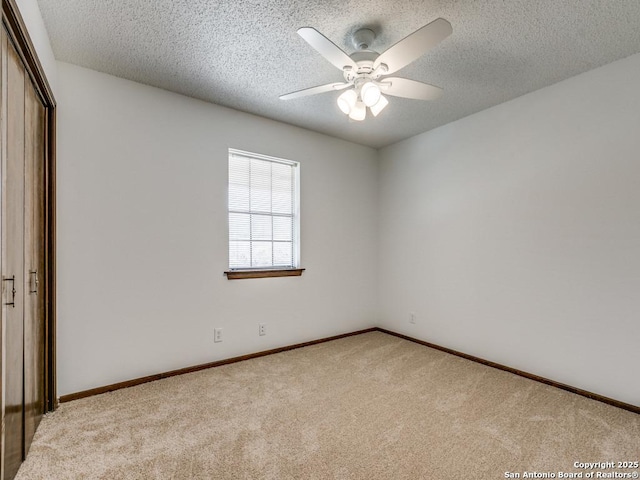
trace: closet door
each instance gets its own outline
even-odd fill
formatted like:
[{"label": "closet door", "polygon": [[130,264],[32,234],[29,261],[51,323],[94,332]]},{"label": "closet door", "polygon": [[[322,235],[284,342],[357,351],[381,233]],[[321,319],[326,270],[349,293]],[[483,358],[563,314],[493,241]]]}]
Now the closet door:
[{"label": "closet door", "polygon": [[55,100],[40,64],[24,29],[24,23],[14,3],[2,0],[3,23],[0,33],[0,256],[1,285],[0,306],[0,396],[2,421],[0,431],[0,480],[12,480],[26,455],[41,418],[47,408],[53,408],[55,396],[55,376],[51,370],[55,362],[55,281],[54,242],[55,216],[55,183],[52,175],[55,170]]},{"label": "closet door", "polygon": [[33,437],[44,412],[45,363],[44,300],[44,251],[45,247],[44,228],[44,134],[45,110],[29,77],[25,77],[25,114],[24,133],[25,139],[24,216],[24,311],[24,427],[25,457],[28,452]]},{"label": "closet door", "polygon": [[23,274],[24,266],[24,90],[25,79],[24,70],[20,59],[3,30],[2,34],[3,66],[2,72],[3,80],[2,84],[3,130],[3,199],[2,260],[3,290],[4,356],[3,360],[4,388],[3,394],[4,400],[4,463],[3,467],[5,479],[13,478],[23,460],[24,441],[23,430],[23,396],[24,294],[25,278]]}]

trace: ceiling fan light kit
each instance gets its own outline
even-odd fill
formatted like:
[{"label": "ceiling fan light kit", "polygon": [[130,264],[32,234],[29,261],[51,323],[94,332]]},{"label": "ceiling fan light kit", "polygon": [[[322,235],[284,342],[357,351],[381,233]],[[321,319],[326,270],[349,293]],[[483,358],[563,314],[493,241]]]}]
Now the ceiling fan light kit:
[{"label": "ceiling fan light kit", "polygon": [[366,108],[365,104],[361,101],[357,101],[353,108],[351,110],[349,114],[349,118],[356,121],[363,121],[366,117]]},{"label": "ceiling fan light kit", "polygon": [[347,90],[341,94],[337,99],[337,103],[340,109],[344,114],[349,115],[352,109],[355,105],[357,101],[358,97],[357,93],[353,90]]},{"label": "ceiling fan light kit", "polygon": [[377,116],[388,103],[387,99],[383,97],[379,86],[369,81],[364,83],[361,87],[347,90],[340,95],[337,99],[338,106],[343,113],[349,116],[352,120],[361,121],[366,118],[366,107],[369,107],[374,116]]},{"label": "ceiling fan light kit", "polygon": [[381,78],[397,71],[415,60],[452,33],[452,27],[448,21],[439,18],[417,30],[380,54],[369,49],[375,38],[375,34],[372,30],[364,28],[357,31],[352,35],[352,43],[357,50],[349,56],[318,31],[310,27],[300,28],[297,33],[331,63],[343,72],[345,83],[333,83],[310,88],[283,95],[279,98],[286,100],[332,91],[347,89],[337,99],[338,108],[352,120],[363,121],[366,117],[367,107],[375,117],[390,103],[382,92],[392,96],[423,100],[433,100],[442,94],[442,88],[420,82],[399,77]]},{"label": "ceiling fan light kit", "polygon": [[375,83],[371,81],[367,81],[362,85],[361,90],[361,96],[362,100],[367,107],[372,107],[377,104],[377,103],[381,97],[381,92],[379,87]]},{"label": "ceiling fan light kit", "polygon": [[374,116],[375,117],[387,106],[389,102],[385,97],[381,95],[379,100],[374,106],[370,107],[371,112]]}]

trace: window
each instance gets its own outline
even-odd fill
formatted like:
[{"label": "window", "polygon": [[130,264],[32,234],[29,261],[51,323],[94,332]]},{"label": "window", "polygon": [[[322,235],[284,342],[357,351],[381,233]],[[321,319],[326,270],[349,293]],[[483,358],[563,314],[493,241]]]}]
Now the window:
[{"label": "window", "polygon": [[[299,268],[299,163],[231,149],[229,153],[228,204],[229,241],[229,270],[226,275],[231,279],[233,273],[239,271],[294,270]],[[251,275],[251,277],[260,276],[277,276],[275,275]]]}]

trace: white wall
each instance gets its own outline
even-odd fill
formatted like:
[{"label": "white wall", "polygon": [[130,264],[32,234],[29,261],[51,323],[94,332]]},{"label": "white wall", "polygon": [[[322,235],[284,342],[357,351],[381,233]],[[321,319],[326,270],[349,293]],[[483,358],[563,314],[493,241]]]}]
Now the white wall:
[{"label": "white wall", "polygon": [[[640,384],[637,380],[640,357],[640,85],[640,55],[635,55],[394,145],[380,151],[380,316],[384,327],[640,406]],[[411,310],[418,316],[414,326],[408,322]]]},{"label": "white wall", "polygon": [[[59,63],[58,220],[58,392],[62,395],[138,377],[370,327],[376,322],[377,196],[377,154],[375,150],[64,63]],[[296,160],[301,163],[301,265],[307,269],[302,277],[228,281],[223,275],[228,266],[226,200],[228,147]],[[224,342],[213,343],[213,327],[224,328]],[[258,337],[258,322],[267,323],[268,335]]]},{"label": "white wall", "polygon": [[57,68],[56,61],[51,46],[48,34],[38,5],[37,0],[16,0],[20,13],[22,16],[33,44],[55,96],[57,89]]},{"label": "white wall", "polygon": [[[151,374],[368,327],[374,324],[637,405],[640,401],[640,386],[633,381],[640,358],[640,294],[640,172],[638,128],[640,124],[640,54],[517,99],[376,152],[371,149],[59,62],[58,223],[58,374],[60,395]],[[301,278],[228,281],[222,274],[227,265],[226,188],[227,150],[230,146],[302,162],[302,261],[307,270]],[[224,343],[213,344],[213,327],[224,327]],[[257,322],[268,323],[268,336],[257,336]],[[409,312],[416,312],[417,325],[409,325]],[[346,239],[356,247],[343,248]]]}]

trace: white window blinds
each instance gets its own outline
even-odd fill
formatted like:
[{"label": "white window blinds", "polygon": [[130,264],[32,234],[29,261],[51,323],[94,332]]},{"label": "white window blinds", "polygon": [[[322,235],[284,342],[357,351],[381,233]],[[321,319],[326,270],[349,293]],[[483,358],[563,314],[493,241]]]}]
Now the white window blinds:
[{"label": "white window blinds", "polygon": [[297,183],[299,167],[297,163],[250,153],[229,149],[229,269],[294,268],[298,267],[298,198]]}]

